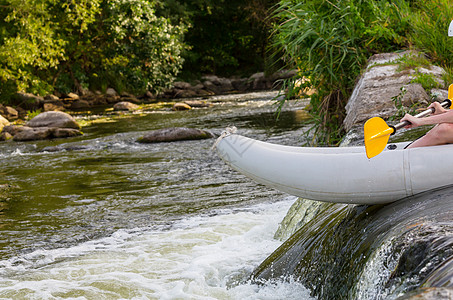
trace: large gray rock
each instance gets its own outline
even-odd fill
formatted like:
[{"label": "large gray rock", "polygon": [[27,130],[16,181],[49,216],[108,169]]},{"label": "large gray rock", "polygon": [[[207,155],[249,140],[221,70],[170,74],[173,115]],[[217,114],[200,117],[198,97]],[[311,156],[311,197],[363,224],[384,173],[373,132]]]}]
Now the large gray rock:
[{"label": "large gray rock", "polygon": [[213,138],[214,136],[213,134],[207,131],[191,128],[177,127],[175,128],[168,128],[152,131],[146,134],[142,137],[137,140],[137,142],[144,143],[149,143],[168,142],[186,140],[195,140]]},{"label": "large gray rock", "polygon": [[[356,125],[362,125],[367,120],[372,117],[379,116],[385,118],[392,116],[397,110],[392,99],[403,94],[401,89],[404,87],[407,91],[402,100],[404,105],[409,106],[417,102],[421,103],[429,101],[429,97],[426,91],[417,84],[410,84],[416,72],[415,70],[407,70],[399,71],[399,64],[393,63],[404,55],[410,55],[410,51],[399,53],[394,53],[378,54],[371,57],[367,67],[356,85],[350,98],[346,106],[346,111],[347,115],[343,123],[346,131],[348,131]],[[443,73],[442,69],[433,65],[430,69],[422,68],[416,70],[421,73],[428,73],[434,75],[441,83],[441,77]],[[417,53],[413,53],[412,55],[418,55]]]},{"label": "large gray rock", "polygon": [[300,198],[295,201],[289,210],[284,218],[280,223],[278,228],[275,234],[274,233],[274,238],[279,240],[284,241],[297,231],[299,229],[309,222],[317,215],[333,204],[325,202],[311,200]]},{"label": "large gray rock", "polygon": [[58,111],[50,111],[39,114],[31,120],[26,123],[26,126],[31,127],[48,127],[67,128],[80,129],[80,126],[73,117],[66,113]]}]

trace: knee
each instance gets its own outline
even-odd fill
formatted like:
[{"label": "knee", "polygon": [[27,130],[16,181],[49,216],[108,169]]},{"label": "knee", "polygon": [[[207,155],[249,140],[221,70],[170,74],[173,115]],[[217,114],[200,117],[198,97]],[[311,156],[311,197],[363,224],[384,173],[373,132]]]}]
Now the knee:
[{"label": "knee", "polygon": [[435,134],[437,138],[442,140],[446,142],[450,142],[453,141],[453,124],[451,123],[440,123],[442,124],[438,124],[436,128],[436,134]]}]

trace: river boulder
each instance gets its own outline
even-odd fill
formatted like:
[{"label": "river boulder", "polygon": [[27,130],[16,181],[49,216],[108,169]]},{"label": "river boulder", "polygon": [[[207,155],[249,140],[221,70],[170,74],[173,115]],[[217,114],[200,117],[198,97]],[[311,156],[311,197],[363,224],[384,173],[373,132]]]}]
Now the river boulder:
[{"label": "river boulder", "polygon": [[13,141],[26,141],[72,137],[82,135],[79,124],[67,113],[56,111],[48,111],[40,114],[28,122],[27,122],[25,126],[13,125],[8,125],[3,128],[2,137],[3,141],[13,136]]},{"label": "river boulder", "polygon": [[181,127],[176,127],[174,128],[167,128],[151,131],[147,133],[142,137],[140,137],[136,142],[145,143],[150,143],[169,142],[187,140],[196,140],[213,138],[215,136],[208,131],[198,129]]},{"label": "river boulder", "polygon": [[19,118],[19,112],[14,108],[10,106],[7,106],[3,107],[3,113],[5,117],[9,120],[15,120]]},{"label": "river boulder", "polygon": [[10,125],[10,123],[7,119],[0,115],[0,133],[5,125],[6,126]]},{"label": "river boulder", "polygon": [[[428,104],[429,98],[428,93],[418,84],[413,84],[413,80],[417,72],[431,75],[438,80],[439,84],[443,83],[441,77],[444,72],[442,68],[435,66],[428,68],[401,69],[398,61],[405,56],[411,56],[422,55],[415,52],[405,51],[407,52],[395,53],[376,54],[369,59],[368,65],[355,87],[351,96],[346,106],[346,111],[347,115],[343,124],[348,132],[355,124],[363,125],[363,122],[374,116],[378,116],[386,118],[394,114],[398,110],[393,100],[400,96],[404,106],[410,106],[417,102]],[[406,90],[404,93],[402,87]]]},{"label": "river boulder", "polygon": [[50,111],[39,114],[31,120],[26,123],[26,126],[34,128],[39,127],[46,127],[67,128],[80,129],[80,126],[72,116],[66,113],[58,111]]},{"label": "river boulder", "polygon": [[191,106],[187,104],[182,102],[178,102],[173,105],[172,110],[176,111],[180,111],[189,110],[192,108]]},{"label": "river boulder", "polygon": [[13,126],[8,126],[8,128],[12,128],[12,130],[8,130],[5,132],[12,135],[14,141],[28,141],[49,139],[58,138],[75,137],[83,134],[79,129],[69,128],[45,127],[34,127],[36,128],[25,126]]},{"label": "river boulder", "polygon": [[139,109],[139,106],[133,103],[127,101],[123,101],[115,104],[114,107],[113,107],[115,111],[134,111]]},{"label": "river boulder", "polygon": [[386,53],[373,55],[369,60],[367,65],[357,82],[345,108],[346,110],[346,116],[343,122],[343,126],[348,133],[342,142],[342,146],[350,146],[363,144],[363,126],[366,121],[373,117],[380,117],[386,120],[390,117],[395,115],[401,110],[408,110],[415,107],[427,107],[432,97],[442,101],[447,91],[436,88],[429,90],[425,90],[421,84],[414,82],[417,77],[422,75],[427,77],[431,77],[440,87],[444,85],[442,77],[445,72],[442,68],[433,65],[425,66],[410,67],[404,65],[404,61],[422,55],[414,51],[406,51],[398,53]]},{"label": "river boulder", "polygon": [[43,105],[43,109],[45,112],[50,111],[61,111],[65,109],[63,102],[61,100],[57,99],[58,100],[45,100],[44,104]]},{"label": "river boulder", "polygon": [[12,139],[12,135],[7,132],[3,131],[1,132],[0,133],[0,141],[6,141]]}]

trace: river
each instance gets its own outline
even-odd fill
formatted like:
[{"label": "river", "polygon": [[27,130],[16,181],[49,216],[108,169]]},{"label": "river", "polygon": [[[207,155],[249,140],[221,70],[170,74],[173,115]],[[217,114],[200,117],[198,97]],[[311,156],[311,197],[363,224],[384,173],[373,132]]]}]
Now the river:
[{"label": "river", "polygon": [[290,145],[304,145],[303,102],[291,102],[284,109],[278,121],[275,120],[274,92],[211,98],[214,107],[174,113],[166,107],[122,117],[115,117],[107,121],[100,115],[77,115],[79,121],[96,120],[83,128],[84,135],[76,138],[23,143],[13,142],[0,143],[0,225],[0,299],[312,299],[307,288],[292,280],[279,280],[260,285],[247,280],[254,269],[283,243],[274,238],[274,233],[296,198],[257,184],[227,167],[210,149],[215,140],[190,141],[156,144],[138,144],[135,140],[149,130],[180,126],[206,129],[218,134],[229,125],[235,125],[241,134],[261,140]]}]

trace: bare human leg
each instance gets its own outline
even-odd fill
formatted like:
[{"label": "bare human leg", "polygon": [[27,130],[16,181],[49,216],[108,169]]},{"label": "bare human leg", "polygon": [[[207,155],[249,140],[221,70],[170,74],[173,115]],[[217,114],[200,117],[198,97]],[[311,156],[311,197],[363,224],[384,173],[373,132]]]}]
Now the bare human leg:
[{"label": "bare human leg", "polygon": [[413,148],[417,147],[430,146],[448,144],[453,143],[453,123],[442,123],[437,125],[433,128],[425,135],[408,146],[407,148]]}]

